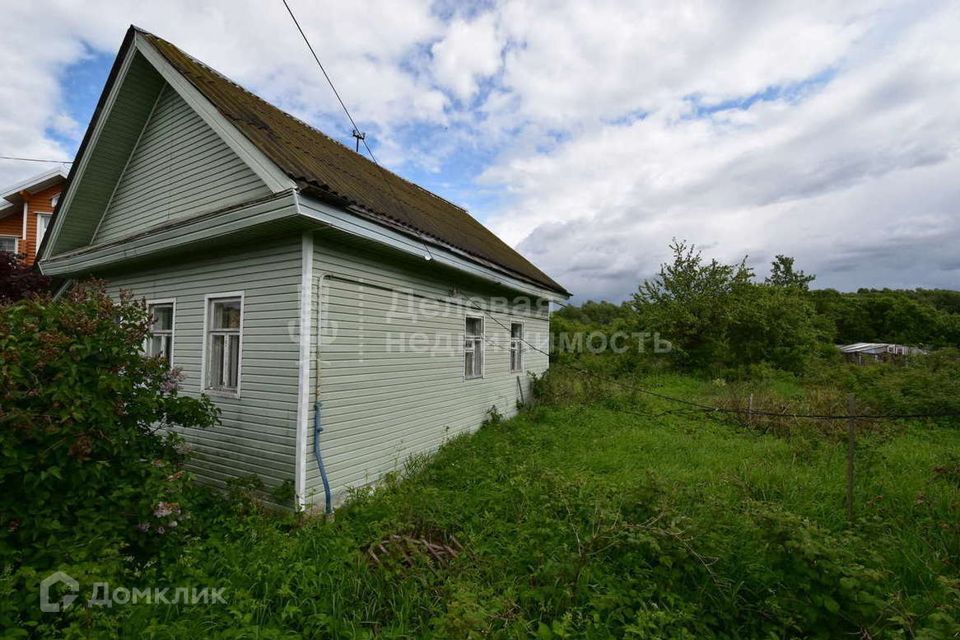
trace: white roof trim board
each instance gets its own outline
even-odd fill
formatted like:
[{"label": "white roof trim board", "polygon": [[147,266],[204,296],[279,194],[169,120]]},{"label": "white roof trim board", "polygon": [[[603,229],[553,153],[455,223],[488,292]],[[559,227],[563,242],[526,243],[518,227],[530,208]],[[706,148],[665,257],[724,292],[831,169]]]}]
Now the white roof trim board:
[{"label": "white roof trim board", "polygon": [[24,191],[35,193],[54,185],[57,181],[66,179],[67,175],[60,167],[56,169],[39,174],[15,184],[4,188],[0,192],[0,198],[3,198],[6,202],[0,201],[0,210],[21,203],[20,193]]}]

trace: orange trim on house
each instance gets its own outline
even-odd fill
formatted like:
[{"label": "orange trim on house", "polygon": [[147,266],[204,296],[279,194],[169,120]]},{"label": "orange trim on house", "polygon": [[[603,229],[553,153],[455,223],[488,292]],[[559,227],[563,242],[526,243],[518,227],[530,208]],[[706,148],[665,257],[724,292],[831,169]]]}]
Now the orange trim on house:
[{"label": "orange trim on house", "polygon": [[38,228],[40,215],[51,216],[54,209],[53,199],[61,194],[62,188],[62,183],[34,194],[24,194],[27,205],[27,221],[25,242],[21,243],[20,252],[26,256],[25,260],[29,265],[34,263],[39,245]]},{"label": "orange trim on house", "polygon": [[30,266],[35,262],[37,249],[39,245],[38,232],[38,222],[41,215],[52,215],[54,208],[53,199],[59,196],[63,189],[63,181],[58,184],[35,193],[23,191],[19,194],[26,206],[26,225],[24,225],[24,204],[15,205],[16,210],[0,219],[0,236],[12,236],[18,239],[17,251],[24,256],[24,262]]}]

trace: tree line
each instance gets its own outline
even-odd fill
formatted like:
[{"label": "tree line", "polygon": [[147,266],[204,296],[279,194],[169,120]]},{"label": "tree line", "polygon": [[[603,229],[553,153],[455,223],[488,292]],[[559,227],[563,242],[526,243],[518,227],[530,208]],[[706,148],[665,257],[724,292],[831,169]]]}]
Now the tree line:
[{"label": "tree line", "polygon": [[554,333],[589,329],[657,332],[673,344],[667,359],[682,369],[736,368],[764,364],[787,371],[802,372],[813,359],[838,357],[833,345],[860,342],[888,342],[928,348],[955,347],[960,343],[960,292],[944,290],[884,290],[864,289],[854,292],[840,292],[833,289],[811,289],[815,276],[798,269],[793,258],[778,254],[771,266],[770,275],[760,281],[745,259],[731,265],[707,258],[694,245],[675,240],[671,245],[672,259],[662,265],[657,275],[641,283],[630,299],[622,303],[588,301],[581,305],[564,307],[553,314]]}]

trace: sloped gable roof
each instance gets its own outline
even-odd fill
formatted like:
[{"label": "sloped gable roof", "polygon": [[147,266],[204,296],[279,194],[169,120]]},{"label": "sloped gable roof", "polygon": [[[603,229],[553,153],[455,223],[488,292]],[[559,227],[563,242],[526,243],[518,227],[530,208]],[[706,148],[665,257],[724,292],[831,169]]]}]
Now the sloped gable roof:
[{"label": "sloped gable roof", "polygon": [[483,262],[488,262],[556,292],[567,294],[565,289],[491,232],[462,208],[390,172],[303,122],[263,100],[163,39],[142,30],[136,30],[232,124],[304,191],[368,216],[379,222],[416,235],[427,241],[454,248]]},{"label": "sloped gable roof", "polygon": [[0,189],[0,210],[9,206],[18,205],[22,203],[21,193],[25,191],[31,193],[35,193],[51,187],[66,180],[66,174],[60,167],[46,172],[32,176],[13,185],[6,186]]}]

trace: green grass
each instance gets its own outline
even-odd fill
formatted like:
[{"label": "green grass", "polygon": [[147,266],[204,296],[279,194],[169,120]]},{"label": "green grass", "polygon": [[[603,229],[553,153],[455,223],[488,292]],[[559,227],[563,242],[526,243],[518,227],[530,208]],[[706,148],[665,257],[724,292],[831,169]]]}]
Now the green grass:
[{"label": "green grass", "polygon": [[[590,405],[543,406],[450,443],[432,458],[412,461],[404,474],[354,498],[332,521],[270,516],[213,500],[205,509],[198,539],[185,549],[177,566],[160,568],[167,585],[226,586],[227,606],[130,606],[79,614],[74,628],[84,635],[119,632],[132,637],[451,637],[841,637],[956,637],[960,630],[960,486],[935,468],[957,463],[960,430],[918,423],[859,437],[856,483],[857,521],[848,524],[844,510],[844,441],[820,435],[771,436],[697,414],[661,414],[672,407],[660,402],[621,398]],[[675,396],[710,398],[712,385],[689,378],[662,376],[647,382]],[[390,540],[392,535],[464,547],[455,558],[437,558]]]}]

